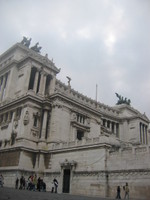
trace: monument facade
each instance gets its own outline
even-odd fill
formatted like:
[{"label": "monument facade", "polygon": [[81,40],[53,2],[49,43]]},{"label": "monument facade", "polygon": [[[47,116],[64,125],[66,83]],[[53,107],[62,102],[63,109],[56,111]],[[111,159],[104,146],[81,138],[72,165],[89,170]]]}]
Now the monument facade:
[{"label": "monument facade", "polygon": [[121,101],[121,96],[116,93],[119,98],[119,103],[113,107],[104,104],[91,99],[71,88],[70,79],[68,76],[68,86],[57,79],[57,74],[61,72],[55,65],[53,61],[49,59],[47,55],[43,56],[40,53],[41,48],[37,42],[35,46],[30,48],[31,37],[29,40],[24,37],[23,41],[14,45],[0,56],[0,173],[5,177],[5,184],[9,187],[14,187],[16,177],[24,176],[27,180],[30,175],[35,174],[43,178],[47,185],[47,189],[50,190],[50,184],[54,177],[59,181],[58,193],[65,193],[100,196],[107,197],[115,197],[116,193],[116,189],[119,184],[121,188],[128,182],[130,190],[130,196],[150,199],[150,140],[148,127],[149,125],[149,120],[146,115],[141,113],[130,105],[130,100]]}]

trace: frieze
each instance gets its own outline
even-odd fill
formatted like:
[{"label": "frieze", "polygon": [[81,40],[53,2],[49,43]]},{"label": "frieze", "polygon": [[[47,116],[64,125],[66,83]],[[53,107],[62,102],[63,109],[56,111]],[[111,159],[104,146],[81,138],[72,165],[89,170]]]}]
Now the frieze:
[{"label": "frieze", "polygon": [[74,171],[74,176],[78,177],[79,176],[95,176],[102,177],[106,177],[107,171],[106,172],[104,171]]},{"label": "frieze", "polygon": [[53,109],[54,108],[58,107],[56,108],[62,108],[64,106],[62,105],[61,104],[57,102],[53,102],[52,105]]},{"label": "frieze", "polygon": [[117,177],[121,177],[119,176],[126,178],[130,177],[128,178],[130,178],[142,176],[148,176],[147,179],[150,175],[150,170],[148,169],[143,170],[145,169],[135,169],[133,170],[124,170],[112,171],[108,171],[109,176],[110,178],[113,177],[111,178]]}]

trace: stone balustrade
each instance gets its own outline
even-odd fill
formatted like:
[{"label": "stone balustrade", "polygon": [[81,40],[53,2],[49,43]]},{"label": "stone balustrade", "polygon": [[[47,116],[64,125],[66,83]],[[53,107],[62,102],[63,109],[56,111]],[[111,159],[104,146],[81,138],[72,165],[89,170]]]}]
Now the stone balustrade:
[{"label": "stone balustrade", "polygon": [[[84,104],[88,106],[109,114],[114,116],[118,116],[119,115],[119,111],[118,110],[106,105],[96,101],[78,92],[73,89],[71,89],[69,94],[69,98],[71,98]],[[57,80],[56,83],[56,92],[60,92],[64,94],[64,95],[68,95],[68,86],[61,82],[62,81]]]}]

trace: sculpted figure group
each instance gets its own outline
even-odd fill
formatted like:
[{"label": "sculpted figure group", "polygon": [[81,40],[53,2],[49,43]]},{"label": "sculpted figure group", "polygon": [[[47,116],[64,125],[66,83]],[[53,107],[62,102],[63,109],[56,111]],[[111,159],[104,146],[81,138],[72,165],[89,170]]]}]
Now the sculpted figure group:
[{"label": "sculpted figure group", "polygon": [[120,95],[117,93],[115,93],[116,95],[119,99],[117,103],[117,105],[124,104],[130,105],[131,101],[130,99],[124,98]]},{"label": "sculpted figure group", "polygon": [[[26,37],[24,35],[22,40],[21,43],[22,44],[27,47],[29,48],[32,38],[29,39]],[[31,47],[31,49],[38,53],[40,53],[40,51],[42,47],[37,46],[39,45],[38,41],[34,46]]]}]

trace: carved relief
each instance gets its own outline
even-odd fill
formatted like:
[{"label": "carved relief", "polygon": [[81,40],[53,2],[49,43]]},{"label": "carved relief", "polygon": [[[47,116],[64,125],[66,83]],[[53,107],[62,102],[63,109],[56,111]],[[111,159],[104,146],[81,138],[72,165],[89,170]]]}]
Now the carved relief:
[{"label": "carved relief", "polygon": [[39,131],[37,130],[31,129],[31,135],[34,137],[38,137],[39,135]]},{"label": "carved relief", "polygon": [[90,118],[88,118],[86,119],[87,125],[90,125]]},{"label": "carved relief", "polygon": [[72,120],[75,121],[73,120],[77,121],[77,117],[76,113],[73,112],[71,115],[71,120]]},{"label": "carved relief", "polygon": [[23,121],[24,125],[27,125],[29,122],[29,112],[27,110],[24,116],[24,120]]},{"label": "carved relief", "polygon": [[62,108],[63,106],[57,102],[54,102],[52,105],[53,108],[57,107],[58,108]]}]

